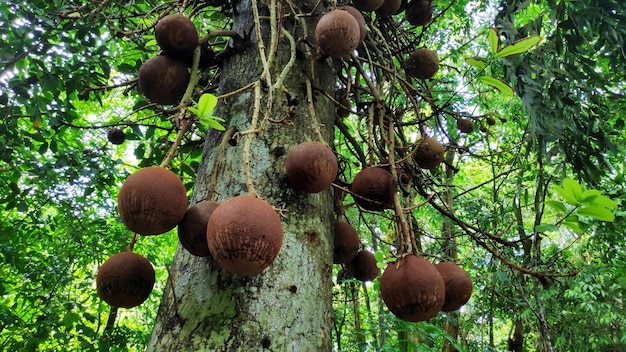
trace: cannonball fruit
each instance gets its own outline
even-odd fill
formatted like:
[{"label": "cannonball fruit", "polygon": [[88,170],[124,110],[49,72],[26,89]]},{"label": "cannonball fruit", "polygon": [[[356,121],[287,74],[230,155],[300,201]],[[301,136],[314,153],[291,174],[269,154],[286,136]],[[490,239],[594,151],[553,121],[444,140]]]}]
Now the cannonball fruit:
[{"label": "cannonball fruit", "polygon": [[415,26],[422,26],[428,23],[432,18],[433,12],[433,8],[432,4],[433,0],[409,0],[406,6],[405,13],[405,19],[411,24]]},{"label": "cannonball fruit", "polygon": [[229,273],[246,276],[250,276],[258,274],[273,263],[282,245],[283,237],[283,230],[279,215],[270,204],[256,197],[247,195],[240,195],[225,201],[214,210],[207,224],[207,243],[212,256],[220,267]]},{"label": "cannonball fruit", "polygon": [[443,308],[445,293],[445,283],[435,266],[423,258],[413,255],[407,255],[394,262],[388,263],[380,279],[380,291],[381,297],[389,310],[400,319],[412,322],[424,321],[433,317]]},{"label": "cannonball fruit", "polygon": [[368,251],[359,251],[349,263],[348,262],[347,268],[350,274],[356,279],[364,282],[373,280],[379,275],[380,271],[377,264],[374,254]]},{"label": "cannonball fruit", "polygon": [[496,119],[492,117],[488,117],[486,120],[486,123],[489,125],[495,125],[496,123]]},{"label": "cannonball fruit", "polygon": [[350,262],[356,255],[360,246],[360,242],[357,231],[351,224],[337,220],[334,224],[334,247],[333,264],[344,264]]},{"label": "cannonball fruit", "polygon": [[355,50],[359,43],[360,33],[359,25],[355,17],[346,11],[337,9],[328,12],[321,17],[316,27],[315,35],[318,46],[322,53],[335,58],[341,58],[349,56],[351,52]]},{"label": "cannonball fruit", "polygon": [[328,188],[336,178],[338,170],[338,161],[336,156],[325,144],[317,142],[304,142],[292,148],[287,155],[285,164],[286,174],[291,184],[296,188],[304,191],[308,193],[318,193]]},{"label": "cannonball fruit", "polygon": [[138,85],[139,89],[146,97],[150,101],[158,104],[167,105],[177,103],[184,94],[190,79],[190,74],[184,63],[163,55],[159,55],[150,59],[143,63],[139,70],[138,77]]},{"label": "cannonball fruit", "polygon": [[108,141],[112,144],[118,145],[123,143],[125,140],[125,135],[123,131],[119,128],[115,127],[108,130],[107,137]]},{"label": "cannonball fruit", "polygon": [[144,257],[138,254],[130,252],[122,252],[112,256],[104,262],[97,273],[96,282],[97,292],[100,298],[113,307],[122,308],[131,308],[142,304],[149,296],[153,288],[155,281],[155,272],[151,263]]},{"label": "cannonball fruit", "polygon": [[376,10],[376,14],[381,17],[387,17],[392,15],[401,8],[401,0],[384,0],[383,4]]},{"label": "cannonball fruit", "polygon": [[128,229],[142,235],[155,235],[164,233],[172,229],[182,220],[187,208],[187,200],[186,189],[178,176],[171,171],[160,167],[153,166],[144,168],[130,175],[121,186],[118,196],[118,211],[122,221]]},{"label": "cannonball fruit", "polygon": [[395,183],[391,174],[387,171],[379,167],[373,166],[359,171],[355,176],[352,185],[352,191],[356,203],[365,209],[375,211],[386,209],[391,207],[395,190]]},{"label": "cannonball fruit", "polygon": [[355,8],[359,9],[358,10],[367,12],[374,11],[381,7],[383,4],[385,0],[353,0],[352,2]]},{"label": "cannonball fruit", "polygon": [[345,5],[346,6],[339,6],[338,9],[344,10],[351,14],[356,20],[359,26],[359,44],[362,43],[365,38],[367,34],[367,25],[365,19],[360,11],[354,7]]},{"label": "cannonball fruit", "polygon": [[432,50],[425,48],[421,48],[412,52],[409,57],[404,63],[406,74],[409,76],[420,79],[429,79],[433,77],[438,70],[439,66],[439,60],[437,54]]},{"label": "cannonball fruit", "polygon": [[207,232],[207,223],[212,213],[219,203],[211,201],[202,201],[187,209],[182,220],[178,225],[178,237],[183,247],[193,255],[201,257],[210,256],[210,252],[208,247],[206,234]]},{"label": "cannonball fruit", "polygon": [[443,161],[444,157],[444,147],[436,138],[428,137],[421,140],[414,155],[414,159],[418,166],[425,169],[434,169]]},{"label": "cannonball fruit", "polygon": [[191,56],[198,44],[199,39],[197,31],[190,19],[180,14],[172,14],[164,17],[158,21],[155,27],[155,38],[165,55],[175,58],[182,59]]},{"label": "cannonball fruit", "polygon": [[442,262],[434,265],[443,279],[445,286],[445,299],[444,304],[441,310],[447,312],[457,310],[462,306],[467,303],[471,296],[473,289],[472,281],[467,272],[458,265],[452,262]]},{"label": "cannonball fruit", "polygon": [[469,133],[473,132],[474,128],[474,125],[472,121],[468,119],[464,119],[462,118],[456,120],[456,124],[459,131],[463,133],[469,134]]}]

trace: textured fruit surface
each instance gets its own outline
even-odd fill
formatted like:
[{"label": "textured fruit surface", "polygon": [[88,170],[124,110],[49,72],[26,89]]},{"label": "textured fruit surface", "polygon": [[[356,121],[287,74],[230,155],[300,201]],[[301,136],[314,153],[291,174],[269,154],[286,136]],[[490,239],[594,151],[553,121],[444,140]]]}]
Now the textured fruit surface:
[{"label": "textured fruit surface", "polygon": [[400,9],[401,5],[401,0],[384,0],[383,4],[376,11],[377,15],[381,17],[387,17],[395,13]]},{"label": "textured fruit surface", "polygon": [[359,44],[363,42],[363,41],[367,35],[367,25],[365,19],[360,11],[354,7],[345,5],[343,6],[339,6],[338,9],[344,10],[351,14],[356,20],[359,26],[360,33],[359,38]]},{"label": "textured fruit surface", "polygon": [[457,127],[461,132],[465,133],[469,133],[473,132],[474,128],[474,125],[472,121],[468,119],[458,119],[456,122]]},{"label": "textured fruit surface", "polygon": [[120,308],[131,308],[139,305],[147,299],[153,288],[155,281],[155,273],[152,264],[144,257],[138,254],[130,252],[121,252],[112,256],[103,263],[98,272],[96,279],[96,285],[98,294],[100,298],[112,306]]},{"label": "textured fruit surface", "polygon": [[412,0],[407,3],[406,7],[405,18],[409,23],[415,26],[422,26],[428,23],[432,19],[433,11],[432,0]]},{"label": "textured fruit surface", "polygon": [[416,150],[414,155],[414,159],[419,167],[426,169],[433,169],[437,167],[444,159],[444,154],[445,150],[442,144],[436,139],[431,137],[427,137],[420,141],[419,145]]},{"label": "textured fruit surface", "polygon": [[178,238],[185,249],[193,255],[202,257],[211,256],[208,247],[206,235],[208,221],[212,213],[219,204],[219,203],[211,201],[202,201],[187,209],[182,220],[178,225]]},{"label": "textured fruit surface", "polygon": [[175,58],[181,59],[191,56],[198,44],[198,33],[193,23],[186,17],[180,14],[172,14],[164,17],[158,21],[155,27],[155,38],[165,55]]},{"label": "textured fruit surface", "polygon": [[383,4],[385,0],[353,0],[352,2],[354,7],[361,11],[369,12],[370,11],[374,11],[381,7]]},{"label": "textured fruit surface", "polygon": [[271,265],[278,254],[283,242],[283,230],[279,215],[270,204],[254,196],[242,195],[227,200],[220,204],[213,212],[207,225],[207,242],[212,256],[215,260],[224,270],[233,274],[249,276],[258,274]]},{"label": "textured fruit surface", "polygon": [[154,166],[144,168],[130,175],[123,183],[118,195],[118,211],[122,221],[128,229],[142,235],[155,235],[164,233],[172,229],[182,220],[187,208],[187,199],[186,190],[182,182],[176,174],[164,168]]},{"label": "textured fruit surface", "polygon": [[344,10],[332,10],[321,17],[316,27],[315,34],[317,43],[320,50],[325,54],[335,58],[342,58],[350,55],[355,50],[359,43],[360,33],[359,24],[353,15]]},{"label": "textured fruit surface", "polygon": [[338,163],[337,158],[330,148],[324,144],[317,142],[304,142],[292,148],[287,155],[285,167],[287,176],[291,184],[298,189],[302,190],[309,193],[315,193],[320,192],[328,188],[336,178],[338,170]]},{"label": "textured fruit surface", "polygon": [[350,262],[356,255],[360,246],[360,242],[357,231],[351,224],[337,220],[334,224],[334,247],[333,264],[342,264]]},{"label": "textured fruit surface", "polygon": [[165,105],[176,104],[184,94],[190,79],[190,74],[184,63],[163,55],[159,55],[150,59],[143,63],[139,70],[138,77],[138,86],[140,91],[152,102]]},{"label": "textured fruit surface", "polygon": [[443,279],[445,284],[445,301],[441,311],[448,312],[457,310],[462,306],[467,303],[471,296],[473,289],[472,281],[467,272],[457,264],[450,262],[442,262],[435,265]]},{"label": "textured fruit surface", "polygon": [[385,209],[390,207],[393,201],[393,197],[395,190],[395,185],[391,173],[379,167],[372,166],[359,171],[355,177],[352,184],[352,190],[356,203],[365,209],[376,211]]},{"label": "textured fruit surface", "polygon": [[362,281],[372,281],[379,275],[380,271],[377,264],[374,254],[368,251],[359,251],[354,257],[348,264],[348,270],[355,279]]},{"label": "textured fruit surface", "polygon": [[439,60],[437,54],[433,51],[426,48],[421,48],[412,52],[409,57],[405,62],[405,67],[407,75],[413,77],[421,79],[428,79],[433,77],[438,70],[439,66]]},{"label": "textured fruit surface", "polygon": [[445,285],[443,280],[435,266],[423,258],[412,255],[408,255],[394,262],[388,263],[380,279],[380,289],[381,297],[390,311],[399,318],[408,321],[415,322],[428,320],[437,314],[441,309],[444,303],[445,291]]}]

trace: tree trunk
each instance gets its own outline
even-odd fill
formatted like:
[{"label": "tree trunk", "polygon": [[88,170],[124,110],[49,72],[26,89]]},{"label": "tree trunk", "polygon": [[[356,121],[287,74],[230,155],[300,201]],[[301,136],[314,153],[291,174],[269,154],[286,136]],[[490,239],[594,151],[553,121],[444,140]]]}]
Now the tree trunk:
[{"label": "tree trunk", "polygon": [[[234,29],[245,39],[236,41],[235,52],[222,63],[219,94],[226,94],[254,82],[259,85],[220,101],[215,115],[226,119],[229,126],[236,126],[241,138],[235,147],[223,142],[221,133],[209,132],[191,199],[191,204],[207,198],[220,202],[240,194],[254,193],[280,210],[284,233],[283,245],[273,265],[260,274],[252,277],[235,276],[225,272],[211,259],[192,256],[179,245],[170,268],[170,279],[165,287],[161,304],[149,344],[148,351],[329,351],[331,347],[331,296],[333,199],[331,190],[310,194],[294,190],[289,184],[284,173],[285,156],[289,149],[301,142],[321,139],[333,143],[335,106],[322,95],[307,94],[307,77],[314,88],[333,89],[335,80],[329,60],[314,61],[304,44],[297,44],[297,51],[290,50],[299,38],[306,37],[312,42],[315,19],[306,17],[308,33],[304,34],[302,22],[293,22],[293,15],[282,21],[282,28],[289,29],[294,39],[280,34],[280,26],[275,27],[277,54],[267,65],[262,63],[260,48],[265,47],[266,57],[271,56],[270,13],[267,5],[259,4],[259,14],[263,45],[259,45],[251,1],[234,2]],[[295,61],[283,83],[286,90],[271,86],[288,65],[290,58]],[[262,75],[264,65],[269,67],[269,75]],[[217,182],[213,185],[210,178],[217,172]],[[260,111],[257,122],[252,121],[256,111]],[[281,6],[272,1],[274,9]],[[267,102],[271,94],[271,107]]]}]

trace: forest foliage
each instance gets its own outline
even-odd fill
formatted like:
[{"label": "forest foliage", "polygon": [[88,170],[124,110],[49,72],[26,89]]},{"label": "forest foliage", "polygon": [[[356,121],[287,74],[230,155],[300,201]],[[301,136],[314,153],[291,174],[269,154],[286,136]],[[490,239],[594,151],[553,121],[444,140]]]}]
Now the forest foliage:
[{"label": "forest foliage", "polygon": [[[410,181],[399,185],[416,246],[430,261],[455,260],[468,272],[474,283],[473,297],[458,313],[440,314],[426,322],[406,323],[389,312],[379,297],[379,283],[342,278],[344,267],[333,268],[333,344],[336,351],[432,351],[452,345],[462,351],[495,350],[626,351],[626,254],[624,242],[626,182],[624,176],[626,104],[625,87],[626,2],[618,0],[532,1],[436,0],[433,21],[423,26],[402,25],[403,13],[386,19],[371,15],[367,55],[338,63],[338,84],[353,107],[347,118],[336,118],[335,151],[340,157],[340,187],[347,185],[362,166],[383,162],[390,156],[407,159],[414,138],[423,133],[437,137],[446,145],[446,165],[428,172],[402,169]],[[123,180],[138,168],[160,164],[177,138],[176,110],[148,102],[135,88],[140,65],[159,51],[152,30],[158,17],[179,11],[192,16],[197,27],[215,35],[207,39],[218,57],[228,54],[231,5],[208,1],[120,1],[11,0],[0,3],[0,187],[0,349],[9,351],[68,350],[145,350],[162,293],[167,287],[167,270],[178,241],[174,230],[162,236],[139,237],[133,245],[152,262],[157,273],[156,287],[143,306],[116,312],[98,298],[94,281],[98,267],[111,255],[125,249],[133,239],[116,212],[116,195]],[[199,120],[182,138],[170,167],[192,189],[207,131],[228,128],[228,116],[213,116],[220,67],[218,63],[203,72],[199,82],[205,95],[199,95],[190,108]],[[396,213],[362,211],[347,195],[339,215],[357,227],[364,248],[374,252],[380,269],[398,253]],[[418,47],[436,48],[441,64],[433,79],[396,81],[404,69],[398,57],[386,55],[395,48],[404,55]],[[391,127],[393,144],[386,138],[384,124],[368,124],[368,106],[376,105],[402,123]],[[107,142],[107,131],[115,126],[124,130],[126,142],[118,146]],[[468,135],[458,132],[456,120],[470,119],[476,130]],[[450,335],[449,325],[458,326],[458,336]],[[319,94],[335,95],[333,87]],[[524,349],[514,346],[523,337]]]}]

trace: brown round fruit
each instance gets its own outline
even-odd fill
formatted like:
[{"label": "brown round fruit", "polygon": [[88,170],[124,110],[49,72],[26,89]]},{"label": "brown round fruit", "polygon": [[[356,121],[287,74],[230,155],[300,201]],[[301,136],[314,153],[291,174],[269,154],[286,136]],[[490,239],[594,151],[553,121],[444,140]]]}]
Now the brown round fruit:
[{"label": "brown round fruit", "polygon": [[338,9],[344,10],[351,14],[356,20],[359,26],[359,44],[362,43],[365,38],[367,34],[367,25],[365,19],[360,11],[354,7],[345,5],[343,6],[339,6]]},{"label": "brown round fruit", "polygon": [[350,262],[356,255],[360,246],[360,242],[357,231],[351,224],[337,220],[334,224],[334,247],[333,264],[344,264]]},{"label": "brown round fruit", "polygon": [[318,193],[328,188],[336,178],[338,170],[338,163],[337,158],[330,148],[323,143],[315,142],[304,142],[292,148],[287,155],[285,164],[287,177],[292,185],[296,188],[309,193]]},{"label": "brown round fruit", "polygon": [[158,104],[167,105],[177,103],[183,95],[191,78],[188,70],[184,63],[163,55],[159,55],[150,59],[143,63],[139,70],[138,79],[138,85],[139,89],[146,97],[150,101]]},{"label": "brown round fruit", "polygon": [[422,26],[428,23],[432,19],[433,11],[432,0],[413,0],[408,2],[406,6],[405,19],[411,24],[415,26]]},{"label": "brown round fruit", "polygon": [[445,299],[444,304],[441,310],[447,312],[457,310],[462,306],[467,303],[471,296],[473,289],[472,281],[467,272],[455,263],[449,262],[442,262],[435,265],[436,268],[444,281],[445,287]]},{"label": "brown round fruit", "polygon": [[230,273],[238,275],[250,276],[258,274],[273,263],[282,245],[283,237],[283,230],[279,215],[270,204],[253,196],[243,195],[229,199],[218,206],[213,212],[207,225],[207,243],[212,256],[221,268]]},{"label": "brown round fruit", "polygon": [[474,125],[472,121],[468,119],[464,119],[462,118],[456,120],[456,124],[459,131],[468,134],[474,131]]},{"label": "brown round fruit", "polygon": [[492,117],[488,117],[486,120],[486,123],[489,125],[495,125],[496,123],[496,119]]},{"label": "brown round fruit", "polygon": [[107,138],[109,142],[115,145],[119,145],[123,143],[125,140],[125,135],[123,131],[119,128],[115,127],[109,130],[107,134]]},{"label": "brown round fruit", "polygon": [[187,200],[186,189],[178,176],[171,171],[160,167],[153,166],[144,168],[130,175],[121,186],[118,196],[118,211],[122,221],[128,229],[142,235],[155,235],[164,233],[172,229],[182,220],[187,208]]},{"label": "brown round fruit", "polygon": [[444,157],[444,147],[436,138],[428,137],[421,140],[414,155],[414,159],[418,166],[425,169],[433,169],[437,167],[443,161]]},{"label": "brown round fruit", "polygon": [[445,294],[445,284],[435,266],[423,258],[412,255],[408,255],[394,262],[388,263],[380,279],[380,289],[381,297],[389,310],[400,319],[412,322],[424,321],[433,317],[443,307]]},{"label": "brown round fruit", "polygon": [[381,7],[383,4],[385,0],[352,0],[354,7],[361,11],[370,12],[370,11],[374,11]]},{"label": "brown round fruit", "polygon": [[155,272],[151,263],[144,257],[138,254],[130,252],[121,252],[112,256],[104,262],[97,273],[96,282],[97,292],[100,298],[113,307],[122,308],[131,308],[139,305],[147,299],[153,288],[155,281]]},{"label": "brown round fruit", "polygon": [[412,52],[409,58],[404,62],[406,73],[409,76],[420,79],[430,79],[435,75],[439,67],[439,60],[437,54],[432,50],[425,48],[421,48]]},{"label": "brown round fruit", "polygon": [[365,209],[375,211],[383,210],[392,206],[396,185],[390,172],[379,167],[373,166],[360,170],[354,178],[352,185],[353,196],[357,204]]},{"label": "brown round fruit", "polygon": [[158,21],[155,27],[155,39],[163,51],[164,54],[173,58],[182,59],[192,56],[195,49],[198,45],[198,33],[193,23],[186,16],[179,14],[172,14],[164,17]]},{"label": "brown round fruit", "polygon": [[206,234],[207,232],[207,223],[212,213],[219,204],[219,203],[211,201],[202,201],[187,209],[182,220],[178,225],[178,237],[183,247],[193,255],[203,257],[210,256],[210,252],[208,247]]},{"label": "brown round fruit", "polygon": [[348,264],[348,270],[351,275],[358,280],[365,282],[374,280],[380,273],[374,254],[368,251],[359,251],[354,257]]},{"label": "brown round fruit", "polygon": [[345,10],[336,9],[328,12],[321,17],[316,27],[315,34],[318,46],[322,53],[335,58],[343,58],[350,55],[356,48],[359,45],[360,31],[359,25],[355,17]]},{"label": "brown round fruit", "polygon": [[382,6],[377,9],[376,12],[379,17],[387,17],[392,15],[401,8],[401,0],[384,0]]}]

